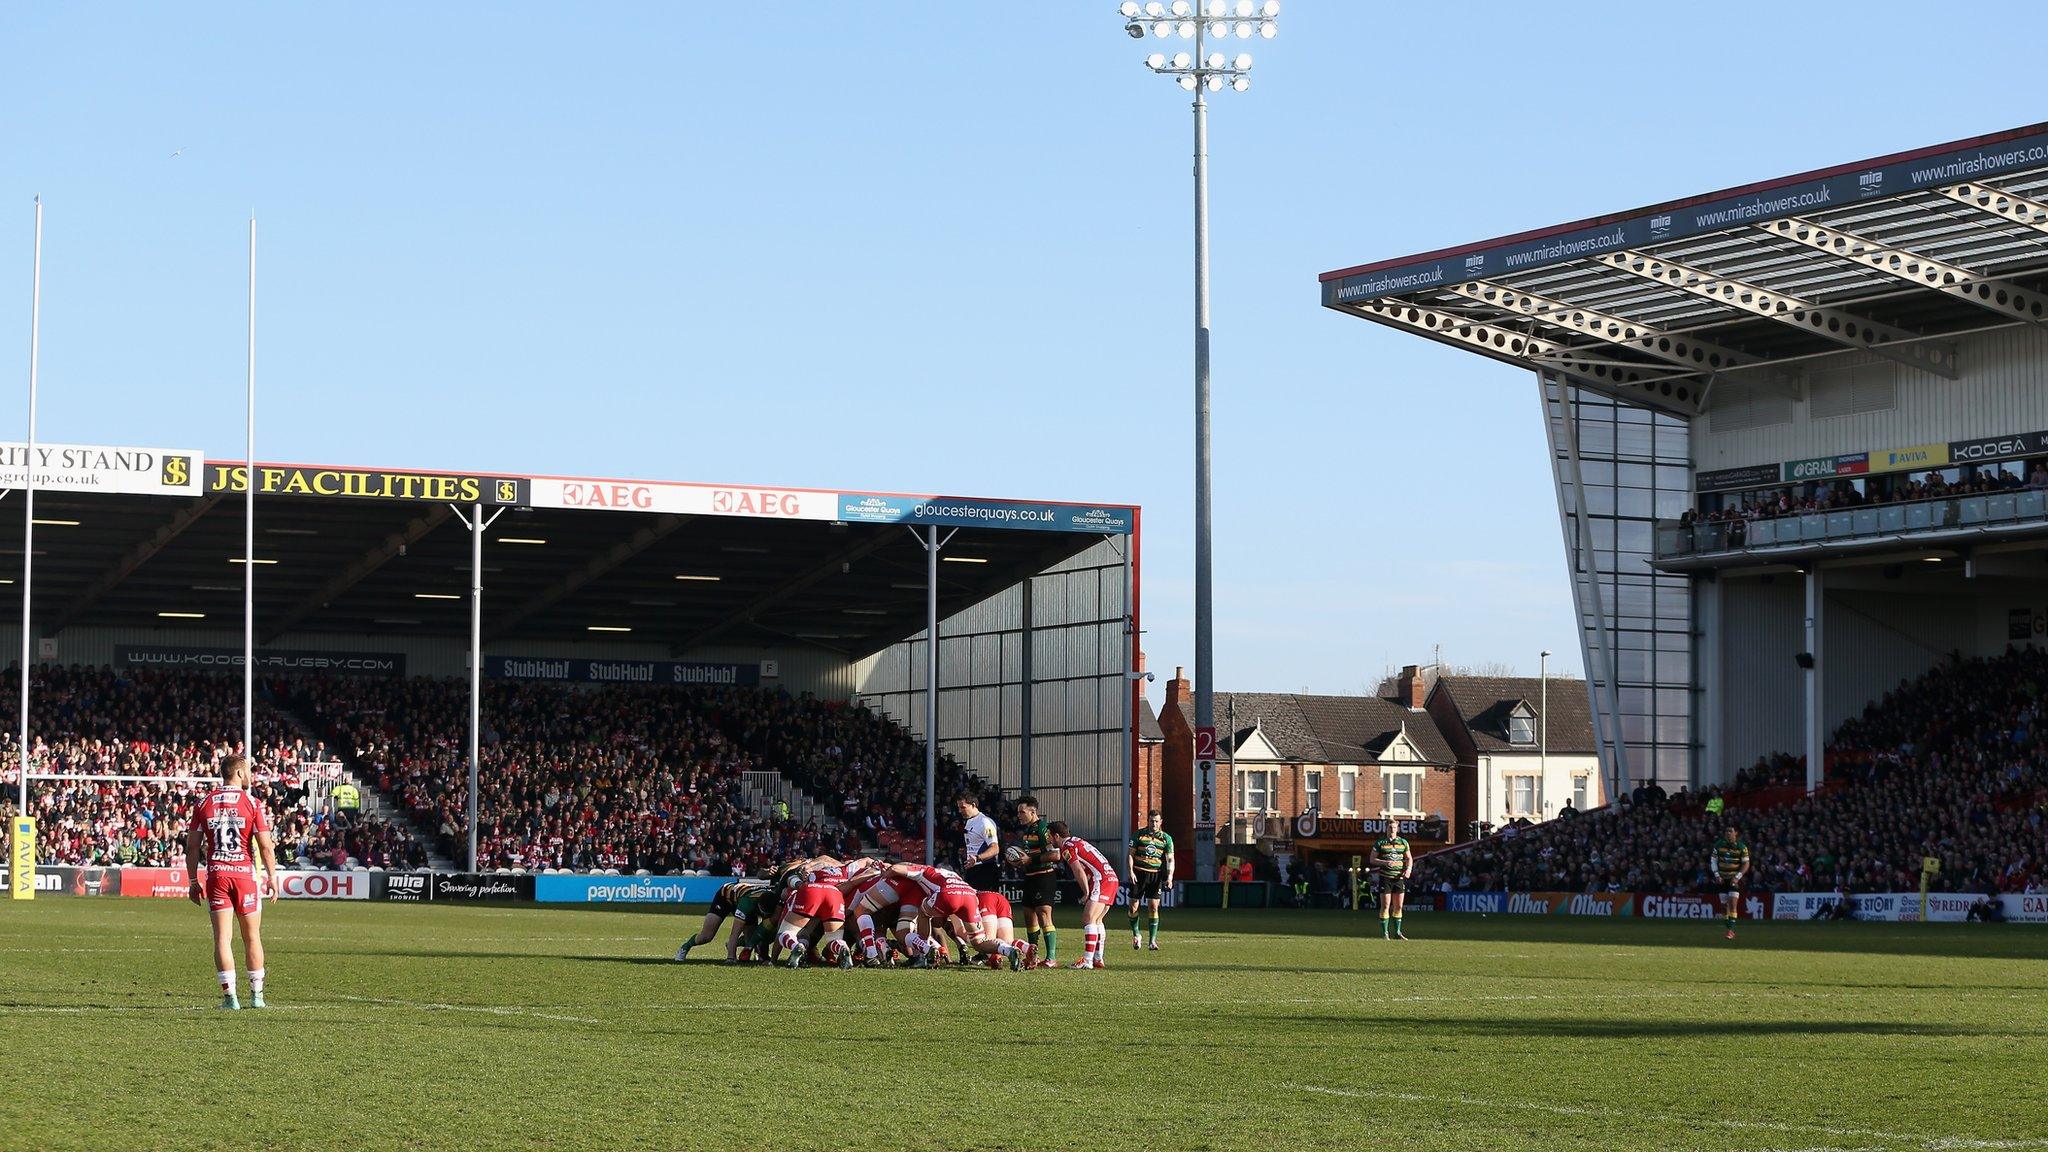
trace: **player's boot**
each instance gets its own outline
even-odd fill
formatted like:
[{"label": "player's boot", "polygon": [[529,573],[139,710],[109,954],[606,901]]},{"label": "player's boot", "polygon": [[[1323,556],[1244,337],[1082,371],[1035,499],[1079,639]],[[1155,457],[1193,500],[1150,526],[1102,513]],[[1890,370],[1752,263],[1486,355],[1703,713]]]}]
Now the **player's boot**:
[{"label": "player's boot", "polygon": [[1035,958],[1036,946],[1028,942],[1023,942],[1016,945],[1009,959],[1010,968],[1013,972],[1020,971],[1036,967]]},{"label": "player's boot", "polygon": [[1083,958],[1074,962],[1067,966],[1070,970],[1082,970],[1095,968],[1095,964],[1087,958]]},{"label": "player's boot", "polygon": [[252,991],[250,1007],[254,1009],[262,1009],[267,1007],[264,995],[261,991]]},{"label": "player's boot", "polygon": [[221,1010],[241,1010],[241,1005],[236,995],[232,993],[228,993],[223,996],[221,1003],[217,1007]]},{"label": "player's boot", "polygon": [[1407,941],[1408,939],[1403,932],[1397,929],[1394,932],[1391,938],[1396,941]]},{"label": "player's boot", "polygon": [[1140,934],[1134,931],[1131,937],[1131,946],[1133,950],[1139,950],[1141,946],[1141,941]]},{"label": "player's boot", "polygon": [[1734,929],[1730,928],[1726,930],[1726,939],[1733,940],[1737,937]]},{"label": "player's boot", "polygon": [[853,949],[842,946],[838,953],[838,967],[843,971],[851,971],[854,967]]},{"label": "player's boot", "polygon": [[685,940],[679,947],[673,957],[676,962],[686,961],[689,953],[695,945],[695,939],[694,935]]},{"label": "player's boot", "polygon": [[786,964],[789,969],[797,969],[803,966],[804,951],[801,947],[790,951]]}]

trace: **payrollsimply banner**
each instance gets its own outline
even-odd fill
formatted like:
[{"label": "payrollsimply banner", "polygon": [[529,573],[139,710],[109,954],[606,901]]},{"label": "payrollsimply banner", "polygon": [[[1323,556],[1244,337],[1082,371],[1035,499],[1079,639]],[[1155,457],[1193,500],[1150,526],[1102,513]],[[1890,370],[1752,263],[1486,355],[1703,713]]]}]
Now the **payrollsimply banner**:
[{"label": "payrollsimply banner", "polygon": [[732,877],[629,876],[542,874],[534,877],[534,897],[538,902],[559,903],[708,903],[722,884],[730,881]]}]

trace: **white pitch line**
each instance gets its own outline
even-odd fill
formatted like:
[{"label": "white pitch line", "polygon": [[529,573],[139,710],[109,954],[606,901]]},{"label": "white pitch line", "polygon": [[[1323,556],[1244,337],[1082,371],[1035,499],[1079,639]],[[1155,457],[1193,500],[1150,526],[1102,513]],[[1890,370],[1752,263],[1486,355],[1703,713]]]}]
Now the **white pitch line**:
[{"label": "white pitch line", "polygon": [[431,1011],[449,1011],[536,1018],[554,1021],[599,1024],[605,1022],[594,1018],[538,1012],[521,1007],[465,1005],[343,995],[340,999],[353,1002],[402,1007]]},{"label": "white pitch line", "polygon": [[1934,1152],[1957,1149],[2027,1149],[2048,1147],[2048,1139],[1991,1140],[1898,1133],[1872,1129],[1770,1121],[1754,1121],[1573,1105],[1560,1105],[1482,1097],[1468,1094],[1440,1095],[1393,1091],[1348,1089],[1288,1083],[1281,1086],[1305,1093],[1345,1098],[1462,1106],[1485,1109],[1513,1109],[1561,1116],[1624,1120],[1649,1120],[1675,1125],[1703,1125],[1728,1129],[1792,1133],[1815,1132],[1830,1136],[1875,1138],[1890,1143],[1914,1144]]},{"label": "white pitch line", "polygon": [[[0,1015],[15,1014],[55,1014],[78,1015],[98,1013],[209,1013],[221,1010],[212,1005],[168,1006],[146,1005],[0,1005]],[[314,1006],[304,1004],[271,1005],[262,1009],[246,1008],[249,1012],[303,1011]]]}]

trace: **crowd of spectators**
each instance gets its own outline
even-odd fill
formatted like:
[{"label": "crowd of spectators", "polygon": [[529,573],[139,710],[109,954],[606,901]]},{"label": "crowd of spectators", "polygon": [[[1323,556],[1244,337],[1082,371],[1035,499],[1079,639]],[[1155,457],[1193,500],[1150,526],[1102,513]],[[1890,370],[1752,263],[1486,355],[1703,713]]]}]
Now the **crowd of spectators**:
[{"label": "crowd of spectators", "polygon": [[[815,704],[783,693],[753,689],[620,686],[581,687],[494,680],[485,684],[479,751],[478,867],[495,868],[741,873],[796,854],[858,851],[861,841],[815,820],[796,820],[784,810],[753,811],[742,801],[742,773],[777,770],[786,760],[786,722]],[[335,743],[375,786],[398,799],[458,860],[466,855],[467,779],[467,683],[459,679],[412,679],[381,681],[300,680],[287,687],[285,700]],[[849,826],[865,827],[864,814],[849,812]]]},{"label": "crowd of spectators", "polygon": [[[31,759],[36,771],[146,779],[31,779],[29,791],[30,812],[38,818],[38,858],[53,864],[173,865],[182,861],[187,814],[206,784],[173,777],[217,778],[221,761],[241,748],[241,683],[221,675],[47,665],[38,668],[31,686]],[[254,732],[258,749],[255,793],[270,811],[281,863],[305,862],[321,867],[411,867],[425,864],[424,851],[402,827],[374,818],[308,804],[310,773],[333,758],[321,743],[307,740],[259,697]],[[19,782],[19,671],[13,666],[0,681],[0,782],[11,805]]]},{"label": "crowd of spectators", "polygon": [[1951,658],[1916,680],[1904,682],[1839,728],[1829,746],[1825,785],[1812,795],[1784,786],[1804,780],[1804,766],[1790,757],[1773,757],[1743,771],[1730,789],[1665,796],[1660,789],[1639,788],[1612,808],[1518,829],[1421,860],[1417,877],[1425,888],[1587,891],[1709,891],[1709,848],[1732,822],[1752,849],[1751,887],[1769,891],[1913,891],[1920,885],[1923,857],[1940,860],[1934,890],[1995,893],[2038,890],[2048,879],[2048,655],[2026,647],[1989,659]]},{"label": "crowd of spectators", "polygon": [[1731,542],[1738,543],[1745,530],[1739,526],[1755,521],[1864,507],[2026,490],[2048,490],[2048,460],[2027,462],[2025,469],[1988,465],[1956,469],[1953,478],[1938,470],[1892,478],[1842,479],[1731,494],[1702,496],[1702,510],[1688,509],[1680,515],[1680,527],[1721,523],[1738,526],[1730,528]]}]

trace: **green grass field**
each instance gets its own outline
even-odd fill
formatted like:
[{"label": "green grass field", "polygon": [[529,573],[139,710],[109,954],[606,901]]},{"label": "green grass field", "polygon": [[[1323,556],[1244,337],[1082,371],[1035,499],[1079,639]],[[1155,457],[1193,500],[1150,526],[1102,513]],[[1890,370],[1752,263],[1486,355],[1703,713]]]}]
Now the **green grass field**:
[{"label": "green grass field", "polygon": [[1730,947],[1715,923],[1414,915],[1408,945],[1379,941],[1376,926],[1345,913],[1169,912],[1162,953],[1134,953],[1113,915],[1108,972],[772,971],[667,959],[695,914],[439,905],[289,903],[269,913],[271,1010],[218,1013],[200,911],[173,900],[45,899],[0,907],[0,1032],[17,1071],[0,1091],[0,1147],[11,1149],[305,1148],[1010,1149],[1888,1149],[2048,1148],[2048,931],[2015,926],[1754,924]]}]

